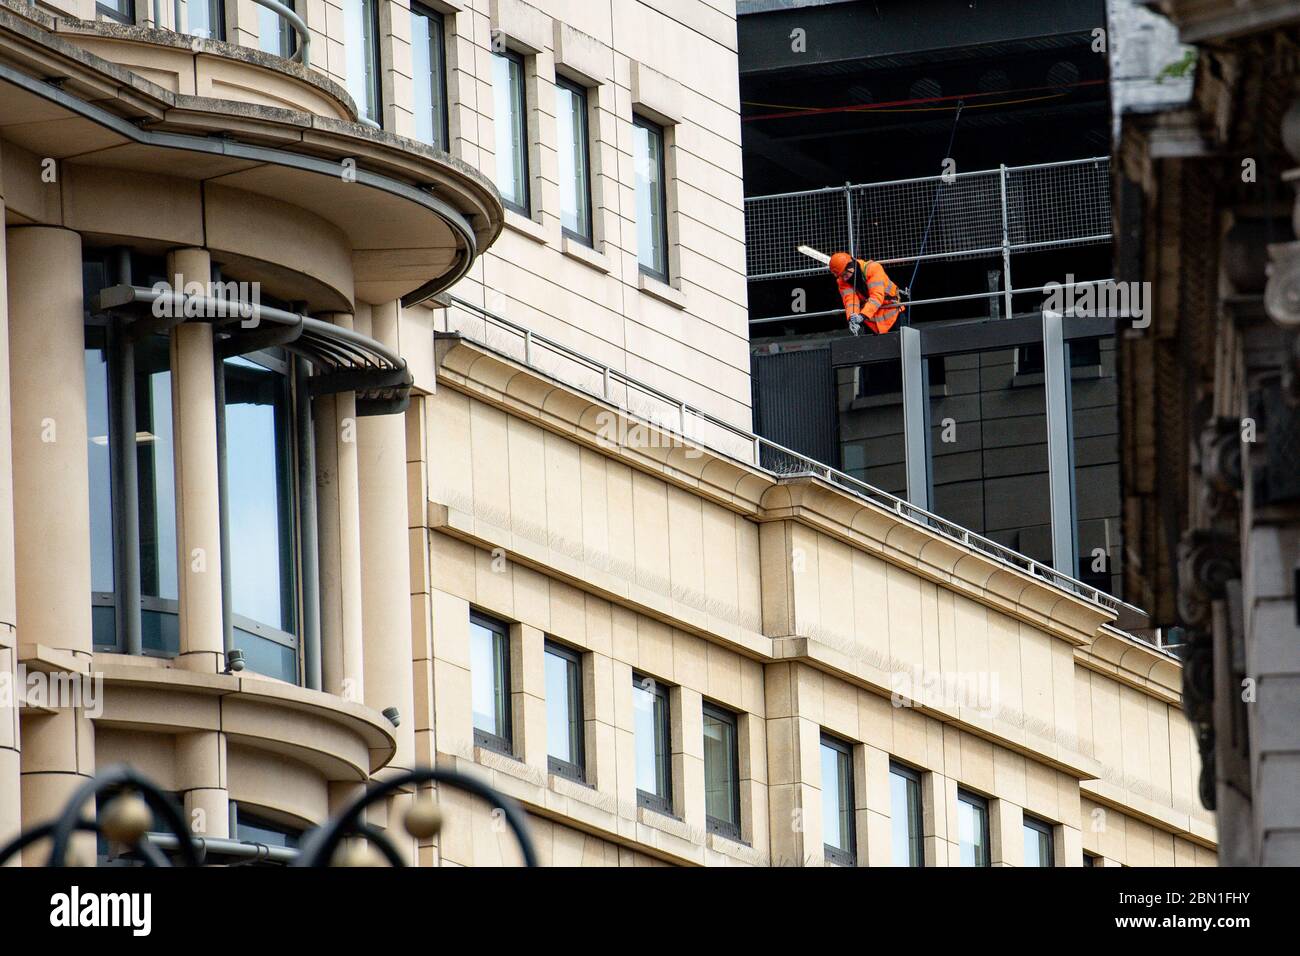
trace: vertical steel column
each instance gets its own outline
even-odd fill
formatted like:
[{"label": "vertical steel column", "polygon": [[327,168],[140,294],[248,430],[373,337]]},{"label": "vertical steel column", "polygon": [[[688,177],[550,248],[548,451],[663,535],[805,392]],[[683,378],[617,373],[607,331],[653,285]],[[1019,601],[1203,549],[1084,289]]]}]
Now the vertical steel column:
[{"label": "vertical steel column", "polygon": [[900,340],[900,360],[902,364],[906,487],[908,502],[920,508],[930,510],[928,454],[928,407],[925,369],[921,352],[920,330],[911,326],[903,326],[899,328]]},{"label": "vertical steel column", "polygon": [[854,223],[852,209],[852,199],[851,184],[846,182],[844,188],[846,208],[846,219],[848,235],[848,251],[851,257],[856,258],[856,250],[854,228]]},{"label": "vertical steel column", "polygon": [[[142,650],[139,508],[134,353],[134,345],[122,316],[110,314],[106,328],[107,373],[108,377],[110,492],[113,526],[115,624],[119,646],[125,654],[140,655]],[[115,265],[116,283],[131,285],[130,250],[119,249]]]},{"label": "vertical steel column", "polygon": [[322,686],[319,562],[317,526],[316,469],[314,434],[309,387],[309,363],[300,357],[294,357],[295,417],[298,475],[298,499],[302,610],[302,628],[301,639],[305,685],[311,690],[320,690]]},{"label": "vertical steel column", "polygon": [[1072,426],[1069,403],[1069,369],[1065,352],[1062,314],[1045,310],[1042,314],[1044,359],[1047,440],[1048,448],[1052,554],[1054,570],[1077,577],[1074,519],[1074,503],[1072,499]]},{"label": "vertical steel column", "polygon": [[1012,286],[1009,231],[1007,191],[1007,168],[1005,164],[1000,164],[1000,182],[1002,225],[1002,243],[1004,294],[1005,318],[1009,319],[1013,317],[1012,306]]}]

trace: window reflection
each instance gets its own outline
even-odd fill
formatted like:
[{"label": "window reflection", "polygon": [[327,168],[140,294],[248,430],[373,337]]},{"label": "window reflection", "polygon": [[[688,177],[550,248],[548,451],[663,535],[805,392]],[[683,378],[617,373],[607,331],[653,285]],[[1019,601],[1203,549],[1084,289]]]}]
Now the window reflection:
[{"label": "window reflection", "polygon": [[922,808],[919,776],[913,771],[898,767],[891,767],[890,777],[891,802],[890,807],[892,835],[892,865],[898,867],[919,867],[923,865]]},{"label": "window reflection", "polygon": [[639,802],[667,812],[671,809],[671,791],[668,702],[666,689],[651,678],[633,675],[634,733],[636,780]]},{"label": "window reflection", "polygon": [[296,595],[293,515],[292,424],[286,363],[267,353],[259,353],[258,362],[246,357],[229,358],[224,361],[226,492],[229,528],[229,560],[232,607],[236,616],[248,619],[263,628],[240,627],[234,643],[245,653],[249,669],[296,682],[296,657],[292,645],[296,621]]}]

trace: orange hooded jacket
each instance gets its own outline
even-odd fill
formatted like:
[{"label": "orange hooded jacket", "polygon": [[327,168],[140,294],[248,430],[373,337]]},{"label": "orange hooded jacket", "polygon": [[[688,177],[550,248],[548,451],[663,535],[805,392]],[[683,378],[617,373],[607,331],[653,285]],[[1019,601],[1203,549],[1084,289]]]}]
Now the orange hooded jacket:
[{"label": "orange hooded jacket", "polygon": [[869,329],[876,334],[883,334],[890,331],[899,317],[907,308],[898,301],[898,287],[888,276],[880,263],[873,260],[858,259],[854,281],[847,281],[842,277],[835,278],[844,306],[847,318],[851,323],[854,315],[860,315]]}]

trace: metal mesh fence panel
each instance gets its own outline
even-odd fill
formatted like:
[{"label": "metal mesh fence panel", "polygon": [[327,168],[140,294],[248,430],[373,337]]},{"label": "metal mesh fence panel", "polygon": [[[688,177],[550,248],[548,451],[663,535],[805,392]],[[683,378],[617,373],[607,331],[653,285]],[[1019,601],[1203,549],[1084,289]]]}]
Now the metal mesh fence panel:
[{"label": "metal mesh fence panel", "polygon": [[1013,168],[1007,171],[1008,232],[1012,246],[1031,245],[1038,247],[1072,244],[1110,235],[1111,229],[1109,162],[1105,158],[1081,162]]},{"label": "metal mesh fence panel", "polygon": [[[942,176],[750,198],[745,203],[748,276],[753,281],[819,273],[821,266],[796,251],[804,243],[826,253],[852,249],[859,257],[910,262],[919,256],[953,260],[988,255],[1002,246],[1004,230],[1001,170],[957,174],[949,183]],[[1007,168],[1006,229],[1010,245],[1038,248],[1100,242],[1109,237],[1111,226],[1108,158]]]},{"label": "metal mesh fence panel", "polygon": [[767,197],[746,202],[746,237],[748,270],[751,278],[806,275],[820,272],[824,267],[798,252],[796,247],[801,243],[828,253],[847,248],[849,243],[846,191],[841,188]]}]

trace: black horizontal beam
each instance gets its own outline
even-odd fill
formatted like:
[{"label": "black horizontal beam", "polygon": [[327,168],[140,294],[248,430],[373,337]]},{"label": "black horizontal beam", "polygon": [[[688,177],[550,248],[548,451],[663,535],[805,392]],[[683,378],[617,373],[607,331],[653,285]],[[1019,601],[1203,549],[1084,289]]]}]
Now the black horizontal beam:
[{"label": "black horizontal beam", "polygon": [[[1018,315],[1008,319],[987,319],[951,324],[919,325],[922,357],[1012,348],[1042,341],[1042,314]],[[831,344],[832,367],[854,366],[898,359],[900,355],[899,336],[891,333],[884,335],[864,335],[833,340]],[[1064,340],[1093,338],[1114,335],[1115,319],[1067,315],[1063,322]]]},{"label": "black horizontal beam", "polygon": [[740,75],[807,67],[822,64],[982,45],[1089,31],[1107,24],[1102,0],[1002,0],[995,4],[975,4],[965,0],[929,0],[925,2],[866,2],[809,7],[741,16],[738,20]]}]

